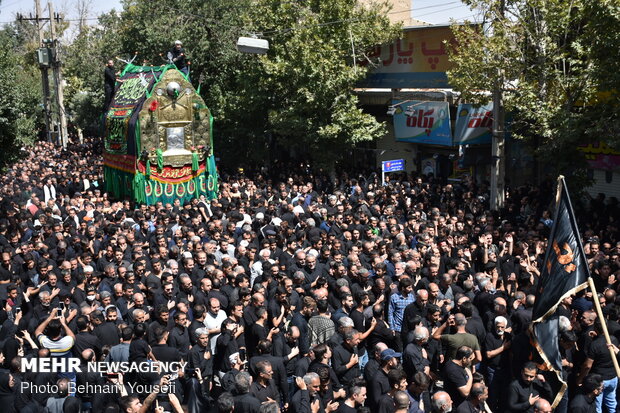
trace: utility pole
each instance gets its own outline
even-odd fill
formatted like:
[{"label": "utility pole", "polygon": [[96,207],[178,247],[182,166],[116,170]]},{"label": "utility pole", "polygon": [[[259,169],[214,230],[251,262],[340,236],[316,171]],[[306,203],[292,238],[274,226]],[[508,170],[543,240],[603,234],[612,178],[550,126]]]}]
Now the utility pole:
[{"label": "utility pole", "polygon": [[25,18],[18,14],[18,20],[34,20],[36,21],[39,40],[38,59],[42,80],[42,101],[46,130],[47,139],[50,143],[52,139],[51,130],[51,120],[49,78],[48,73],[49,57],[49,50],[47,47],[44,37],[43,22],[48,19],[42,18],[42,12],[40,2],[40,0],[35,0],[35,8],[36,14],[34,18]]},{"label": "utility pole", "polygon": [[[504,73],[502,68],[498,68],[496,81],[493,92],[493,123],[492,146],[492,152],[491,156],[492,162],[491,178],[490,199],[490,209],[496,211],[504,207],[505,199],[505,133],[504,129],[505,123],[505,116],[503,102],[503,97]],[[498,15],[495,20],[497,24],[501,24],[504,17],[505,5],[505,0],[499,0],[499,8]]]},{"label": "utility pole", "polygon": [[60,19],[54,15],[52,2],[48,2],[48,6],[50,25],[51,36],[53,43],[53,48],[52,65],[56,90],[56,96],[59,115],[59,137],[63,148],[66,148],[68,140],[67,121],[64,103],[64,88],[62,76],[62,63],[59,57],[59,43],[60,43],[56,37],[55,21]]}]

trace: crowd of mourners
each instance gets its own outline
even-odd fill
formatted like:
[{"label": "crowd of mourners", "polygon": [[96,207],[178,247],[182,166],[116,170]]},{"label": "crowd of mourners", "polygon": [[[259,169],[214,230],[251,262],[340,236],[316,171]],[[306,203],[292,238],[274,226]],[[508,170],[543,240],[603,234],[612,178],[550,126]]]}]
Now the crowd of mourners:
[{"label": "crowd of mourners", "polygon": [[[454,183],[414,174],[396,175],[384,186],[376,175],[338,173],[337,177],[295,166],[222,174],[218,199],[146,206],[107,197],[98,147],[90,140],[63,150],[49,143],[39,142],[2,175],[0,223],[0,368],[0,412],[142,412],[301,413],[540,412],[617,412],[617,378],[600,324],[605,321],[615,345],[620,337],[618,289],[620,270],[619,208],[617,198],[574,198],[583,244],[599,295],[584,290],[563,300],[558,308],[563,376],[569,387],[555,410],[549,375],[530,344],[529,326],[552,220],[554,182],[508,189],[506,207],[499,212],[488,211],[488,188],[467,179]],[[129,372],[121,374],[22,371],[23,359],[75,357],[84,365],[94,361],[142,363],[187,362],[178,372]],[[593,308],[595,298],[602,304],[606,320],[600,320]],[[89,392],[87,384],[100,386]]]}]

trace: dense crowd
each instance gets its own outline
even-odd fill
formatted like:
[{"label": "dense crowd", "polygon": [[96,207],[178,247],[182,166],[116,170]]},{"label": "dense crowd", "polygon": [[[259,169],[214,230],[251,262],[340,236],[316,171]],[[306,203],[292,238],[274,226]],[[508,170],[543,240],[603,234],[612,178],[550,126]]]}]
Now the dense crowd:
[{"label": "dense crowd", "polygon": [[[552,221],[554,182],[509,189],[506,206],[501,212],[488,212],[488,188],[469,179],[452,183],[413,174],[396,175],[384,186],[375,173],[329,175],[297,166],[222,174],[218,199],[145,206],[107,198],[98,148],[89,140],[63,151],[43,141],[23,153],[23,158],[1,176],[0,263],[0,411],[5,412],[163,412],[295,413],[550,412],[554,397],[545,371],[531,346],[528,327]],[[618,287],[620,243],[617,220],[620,215],[617,199],[600,197],[574,199],[588,261],[599,295],[584,290],[564,299],[558,307],[563,376],[569,387],[555,412],[616,412],[618,379],[592,301],[600,300],[613,343],[620,337]],[[139,363],[157,366],[151,371],[130,371],[123,374],[82,371],[38,372],[24,370],[24,360],[77,357],[82,365],[98,361]],[[161,364],[182,362],[177,372],[161,372]]]}]

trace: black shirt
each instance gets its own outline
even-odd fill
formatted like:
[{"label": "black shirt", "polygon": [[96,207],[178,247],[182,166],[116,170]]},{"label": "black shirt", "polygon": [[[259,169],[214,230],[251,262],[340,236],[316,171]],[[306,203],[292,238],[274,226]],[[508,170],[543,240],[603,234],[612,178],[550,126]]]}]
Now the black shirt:
[{"label": "black shirt", "polygon": [[[616,375],[610,352],[606,345],[605,336],[600,336],[596,338],[586,350],[587,357],[593,360],[593,364],[590,373],[595,374],[600,374],[604,380],[608,380],[613,379]],[[618,340],[612,336],[611,340],[614,345],[618,346]]]},{"label": "black shirt", "polygon": [[369,358],[369,360],[364,368],[364,379],[366,383],[370,383],[377,372],[380,368],[380,365],[378,361],[374,358]]},{"label": "black shirt", "polygon": [[94,328],[94,333],[99,340],[102,346],[107,345],[114,346],[120,343],[119,331],[116,325],[112,322],[105,322]]},{"label": "black shirt", "polygon": [[339,380],[343,384],[348,384],[354,379],[360,377],[361,371],[358,362],[348,369],[345,365],[349,362],[355,351],[351,349],[346,345],[340,345],[333,349],[332,366]]},{"label": "black shirt", "polygon": [[129,362],[144,361],[147,359],[148,354],[151,350],[151,349],[144,339],[135,339],[131,341],[129,349]]},{"label": "black shirt", "polygon": [[444,384],[444,389],[451,397],[455,405],[460,405],[465,399],[458,389],[464,386],[468,383],[469,377],[467,371],[462,367],[450,360],[445,363],[443,372]]},{"label": "black shirt", "polygon": [[188,329],[184,327],[180,328],[175,325],[169,335],[167,342],[168,346],[174,347],[178,349],[183,358],[187,358],[186,357],[190,347],[190,338]]},{"label": "black shirt", "polygon": [[370,380],[368,389],[368,399],[369,407],[373,409],[377,408],[380,398],[390,390],[389,381],[387,375],[384,370],[379,367],[376,373],[372,376],[370,376]]},{"label": "black shirt", "polygon": [[258,381],[254,381],[251,385],[250,389],[250,393],[255,397],[262,403],[267,401],[267,399],[270,399],[280,403],[280,396],[273,380],[274,379],[270,379],[267,386],[262,385]]},{"label": "black shirt", "polygon": [[384,394],[379,400],[378,404],[377,405],[377,412],[380,413],[393,413],[395,412],[395,408],[394,399],[388,394]]},{"label": "black shirt", "polygon": [[460,404],[456,410],[456,413],[472,413],[485,412],[485,410],[475,406],[468,400],[466,400]]},{"label": "black shirt", "polygon": [[75,338],[75,343],[72,349],[74,354],[79,357],[84,349],[91,349],[95,351],[95,354],[99,357],[101,353],[101,344],[99,341],[98,337],[91,333],[82,331],[77,334]]},{"label": "black shirt", "polygon": [[180,70],[186,67],[186,58],[185,56],[184,49],[182,48],[177,49],[175,45],[170,51],[171,55],[172,55],[172,59],[177,68]]},{"label": "black shirt", "polygon": [[342,402],[339,405],[338,410],[337,408],[336,413],[356,413],[358,409],[348,406],[346,403]]},{"label": "black shirt", "polygon": [[[485,351],[492,351],[497,349],[501,347],[504,343],[504,341],[508,341],[510,337],[509,333],[504,333],[504,336],[499,337],[496,333],[492,332],[487,334],[485,338],[484,347]],[[495,369],[500,368],[509,368],[509,350],[505,350],[500,353],[494,357],[486,360],[486,364],[490,367]]]},{"label": "black shirt", "polygon": [[271,364],[273,373],[272,380],[279,391],[284,403],[288,402],[288,385],[286,371],[282,357],[276,357],[269,354],[265,355],[261,355],[252,357],[249,363],[249,371],[255,378],[258,374],[256,366],[260,361],[267,361]]},{"label": "black shirt", "polygon": [[525,383],[521,380],[514,380],[510,385],[508,391],[508,407],[507,411],[515,413],[532,412],[535,410],[529,402],[530,395],[539,395],[543,398],[547,398],[550,391],[550,386],[546,383],[542,383],[535,379],[532,383],[528,384]]},{"label": "black shirt", "polygon": [[217,371],[226,372],[232,368],[230,363],[229,356],[239,351],[239,347],[237,341],[229,330],[222,330],[222,333],[218,337],[216,343],[216,350],[214,362],[214,366]]},{"label": "black shirt", "polygon": [[177,362],[181,360],[181,354],[178,349],[165,344],[158,344],[154,346],[153,345],[152,350],[153,354],[158,361],[167,362]]},{"label": "black shirt", "polygon": [[597,413],[596,404],[596,398],[591,398],[584,394],[578,394],[571,402],[569,406],[570,413]]},{"label": "black shirt", "polygon": [[258,413],[260,409],[260,403],[258,399],[249,393],[246,394],[234,396],[234,413]]},{"label": "black shirt", "polygon": [[104,73],[105,85],[106,88],[114,89],[116,80],[116,73],[114,69],[114,67],[110,67],[106,66]]},{"label": "black shirt", "polygon": [[484,344],[487,333],[487,331],[485,328],[481,318],[475,315],[467,319],[466,332],[472,334],[476,336],[479,344]]},{"label": "black shirt", "polygon": [[422,352],[423,348],[416,342],[414,342],[407,345],[403,353],[403,367],[406,372],[410,381],[414,374],[420,371],[423,372],[425,367],[430,366],[430,363],[428,359],[424,357]]}]

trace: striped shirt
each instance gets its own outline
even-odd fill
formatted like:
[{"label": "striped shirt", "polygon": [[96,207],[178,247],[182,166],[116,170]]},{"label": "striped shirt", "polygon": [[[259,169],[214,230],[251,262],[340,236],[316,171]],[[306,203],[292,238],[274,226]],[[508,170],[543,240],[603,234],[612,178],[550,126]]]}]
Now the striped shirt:
[{"label": "striped shirt", "polygon": [[74,344],[74,339],[70,336],[65,336],[57,340],[51,340],[47,335],[40,334],[37,338],[40,345],[45,348],[49,349],[52,357],[62,357],[70,355],[72,348]]}]

